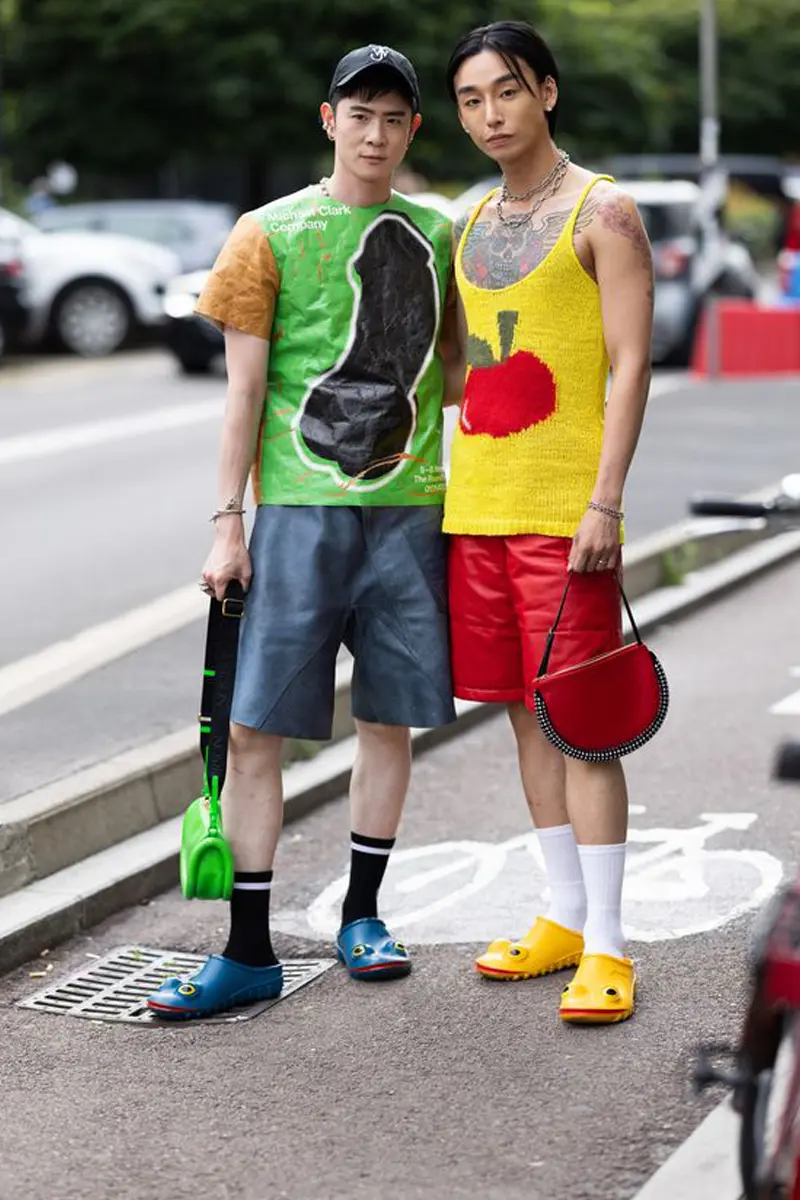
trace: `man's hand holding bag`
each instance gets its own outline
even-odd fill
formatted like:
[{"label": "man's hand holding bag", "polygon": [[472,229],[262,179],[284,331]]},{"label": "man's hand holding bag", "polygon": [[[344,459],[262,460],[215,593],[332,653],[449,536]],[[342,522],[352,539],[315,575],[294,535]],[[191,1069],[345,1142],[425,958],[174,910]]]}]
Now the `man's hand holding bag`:
[{"label": "man's hand holding bag", "polygon": [[244,593],[240,583],[232,580],[222,601],[210,598],[200,719],[200,747],[204,765],[203,792],[189,807],[183,818],[180,860],[180,881],[184,897],[212,900],[230,899],[233,888],[234,864],[232,851],[223,834],[220,801],[226,773],[230,718],[236,669],[240,621],[244,613]]}]

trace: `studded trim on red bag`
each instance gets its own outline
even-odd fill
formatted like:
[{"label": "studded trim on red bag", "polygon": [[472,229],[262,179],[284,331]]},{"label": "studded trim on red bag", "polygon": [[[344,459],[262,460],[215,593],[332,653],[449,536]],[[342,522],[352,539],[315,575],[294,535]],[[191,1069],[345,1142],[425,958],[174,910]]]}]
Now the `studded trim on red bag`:
[{"label": "studded trim on red bag", "polygon": [[667,714],[669,705],[669,689],[666,674],[658,658],[650,651],[659,691],[659,704],[655,717],[649,726],[634,738],[618,746],[601,750],[587,750],[574,745],[564,739],[553,726],[542,694],[537,690],[534,697],[535,712],[541,728],[548,740],[566,756],[589,762],[608,762],[616,760],[642,747],[656,734],[663,724]]}]

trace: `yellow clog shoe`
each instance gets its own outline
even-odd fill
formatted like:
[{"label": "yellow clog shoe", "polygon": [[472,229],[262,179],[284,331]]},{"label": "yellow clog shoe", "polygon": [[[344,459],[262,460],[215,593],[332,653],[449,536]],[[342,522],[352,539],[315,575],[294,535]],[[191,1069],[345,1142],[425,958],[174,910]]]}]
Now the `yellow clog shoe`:
[{"label": "yellow clog shoe", "polygon": [[629,959],[598,954],[583,956],[573,980],[563,989],[560,1007],[560,1015],[563,1020],[573,1023],[592,1024],[616,1023],[627,1019],[633,1014],[635,1004],[636,978],[633,962]]},{"label": "yellow clog shoe", "polygon": [[478,971],[487,978],[511,980],[522,980],[541,976],[577,965],[581,959],[584,943],[582,934],[542,917],[538,917],[531,929],[517,942],[501,939],[492,942],[485,953],[476,960],[475,965]]}]

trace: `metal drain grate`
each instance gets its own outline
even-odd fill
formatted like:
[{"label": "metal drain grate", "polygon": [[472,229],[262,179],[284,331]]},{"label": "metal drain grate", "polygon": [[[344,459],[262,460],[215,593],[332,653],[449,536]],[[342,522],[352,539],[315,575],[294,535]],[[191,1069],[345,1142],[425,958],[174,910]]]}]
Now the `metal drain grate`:
[{"label": "metal drain grate", "polygon": [[[55,1014],[102,1021],[165,1026],[167,1022],[158,1020],[146,1007],[145,1000],[169,976],[189,976],[201,967],[207,956],[127,945],[112,952],[59,982],[54,982],[18,1003],[17,1007]],[[284,962],[284,987],[277,999],[256,1002],[207,1019],[208,1022],[227,1023],[252,1019],[323,974],[336,963],[334,959],[290,960]],[[197,1019],[185,1023],[195,1025]]]}]

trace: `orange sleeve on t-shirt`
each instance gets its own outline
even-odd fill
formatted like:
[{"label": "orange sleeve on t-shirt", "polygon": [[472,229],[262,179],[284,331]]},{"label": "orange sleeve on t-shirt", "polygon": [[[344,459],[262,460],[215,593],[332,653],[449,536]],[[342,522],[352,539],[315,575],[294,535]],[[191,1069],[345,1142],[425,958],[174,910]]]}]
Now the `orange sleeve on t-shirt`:
[{"label": "orange sleeve on t-shirt", "polygon": [[218,256],[195,307],[195,313],[209,320],[221,330],[228,326],[265,340],[270,340],[279,284],[278,270],[268,236],[252,217],[246,214],[239,218]]}]

